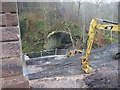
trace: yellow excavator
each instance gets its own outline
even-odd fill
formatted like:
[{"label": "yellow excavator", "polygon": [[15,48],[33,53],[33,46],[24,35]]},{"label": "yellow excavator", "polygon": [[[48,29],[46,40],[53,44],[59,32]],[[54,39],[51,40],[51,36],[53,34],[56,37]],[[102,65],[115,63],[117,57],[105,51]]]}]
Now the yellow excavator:
[{"label": "yellow excavator", "polygon": [[[94,39],[95,35],[95,29],[103,30],[107,30],[112,31],[110,30],[115,31],[120,31],[120,24],[118,24],[118,23],[105,20],[101,19],[92,19],[92,21],[91,21],[88,33],[87,46],[86,50],[85,55],[84,54],[81,58],[82,69],[83,69],[85,73],[89,73],[92,72],[92,68],[89,66],[88,61],[89,54],[90,54]],[[116,59],[120,58],[120,52],[119,50],[117,54],[115,54],[114,58]],[[104,23],[108,23],[106,24],[99,24],[96,22],[100,21]]]}]

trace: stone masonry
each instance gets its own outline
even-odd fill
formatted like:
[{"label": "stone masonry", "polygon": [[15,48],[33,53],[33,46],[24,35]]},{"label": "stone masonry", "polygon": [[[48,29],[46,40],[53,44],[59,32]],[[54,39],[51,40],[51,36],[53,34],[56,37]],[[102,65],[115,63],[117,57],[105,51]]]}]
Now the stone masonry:
[{"label": "stone masonry", "polygon": [[22,52],[21,45],[20,34],[19,21],[18,16],[17,3],[15,2],[0,2],[0,63],[1,63],[0,65],[2,70],[0,70],[1,72],[2,89],[5,88],[29,88],[29,84],[27,79],[26,81],[26,79],[23,75],[23,66],[24,64],[22,58]]}]

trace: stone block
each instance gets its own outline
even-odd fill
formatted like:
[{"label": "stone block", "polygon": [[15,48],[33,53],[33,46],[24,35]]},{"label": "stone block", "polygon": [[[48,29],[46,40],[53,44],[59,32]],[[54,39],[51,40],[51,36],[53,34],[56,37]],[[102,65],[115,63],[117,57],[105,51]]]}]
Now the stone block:
[{"label": "stone block", "polygon": [[18,41],[20,37],[19,34],[19,28],[17,27],[0,27],[0,41]]},{"label": "stone block", "polygon": [[6,26],[6,18],[5,14],[0,14],[0,26]]},{"label": "stone block", "polygon": [[17,26],[18,24],[18,19],[17,14],[13,14],[7,13],[6,15],[5,13],[6,19],[6,25],[9,26]]},{"label": "stone block", "polygon": [[0,58],[2,58],[15,57],[20,56],[21,53],[20,48],[20,43],[17,41],[13,42],[0,42],[0,46],[3,48],[0,48],[1,50],[0,51],[2,51],[2,54],[0,54]]},{"label": "stone block", "polygon": [[4,12],[2,13],[7,12],[13,12],[11,13],[17,12],[17,3],[15,2],[1,2],[2,4],[2,10],[1,8],[0,12]]},{"label": "stone block", "polygon": [[13,88],[19,88],[17,89],[22,88],[20,89],[24,88],[22,89],[27,88],[29,90],[29,84],[28,80],[25,79],[23,75],[18,75],[20,76],[16,76],[4,78],[0,79],[2,80],[2,86],[3,90],[5,89],[3,88],[10,88],[8,89]]},{"label": "stone block", "polygon": [[2,71],[2,78],[13,76],[22,75],[23,74],[22,67],[22,63],[23,65],[22,60],[20,57],[13,57],[15,58],[10,58],[2,59],[2,65],[1,63]]},{"label": "stone block", "polygon": [[18,18],[17,14],[6,13],[4,14],[0,14],[0,18],[1,22],[0,21],[0,26],[4,27],[5,26],[17,26],[18,24]]}]

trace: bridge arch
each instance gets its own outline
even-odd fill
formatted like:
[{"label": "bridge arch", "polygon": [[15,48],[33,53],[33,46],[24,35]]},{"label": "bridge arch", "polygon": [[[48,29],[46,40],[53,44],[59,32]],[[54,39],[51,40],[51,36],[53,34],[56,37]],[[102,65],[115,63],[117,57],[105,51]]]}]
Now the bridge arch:
[{"label": "bridge arch", "polygon": [[48,34],[47,38],[46,47],[44,48],[49,49],[53,49],[58,48],[59,49],[68,48],[68,47],[73,45],[72,42],[72,38],[70,33],[66,31],[52,31],[52,32]]}]

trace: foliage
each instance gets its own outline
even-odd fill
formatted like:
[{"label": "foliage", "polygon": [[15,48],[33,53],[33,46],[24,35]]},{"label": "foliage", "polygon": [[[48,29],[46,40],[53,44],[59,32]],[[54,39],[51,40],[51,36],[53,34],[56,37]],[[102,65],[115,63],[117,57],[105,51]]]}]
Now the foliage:
[{"label": "foliage", "polygon": [[[21,35],[23,51],[24,53],[41,51],[42,50],[47,49],[44,47],[47,47],[49,49],[61,47],[66,44],[67,41],[69,37],[73,39],[72,43],[75,45],[75,48],[80,49],[85,48],[86,43],[87,39],[87,35],[89,27],[89,25],[91,21],[91,19],[96,17],[103,18],[110,20],[117,20],[117,17],[115,16],[117,11],[115,3],[108,4],[104,4],[104,3],[100,5],[91,3],[81,3],[79,8],[78,10],[77,4],[73,3],[50,3],[52,4],[46,3],[21,3],[20,7],[20,20]],[[97,31],[93,45],[95,48],[102,46],[105,44],[110,44],[115,42],[116,40],[117,42],[117,37],[115,36],[119,36],[115,33],[111,33],[114,34],[112,35],[113,37],[111,39],[111,34],[109,31]],[[53,31],[65,31],[69,33],[70,35],[66,36],[67,40],[65,42],[65,38],[58,39],[58,37],[55,37],[49,41],[48,42],[47,35],[52,32]],[[85,31],[83,35],[83,29],[85,26]],[[113,6],[114,8],[110,7]],[[48,45],[45,44],[48,43]],[[61,40],[63,39],[64,41]]]},{"label": "foliage", "polygon": [[[104,35],[104,37],[106,44],[110,44],[115,42],[119,39],[115,36],[119,36],[115,33],[113,31],[112,33],[114,33],[111,37],[111,32],[109,31],[105,31],[103,35]],[[114,35],[114,36],[113,37],[113,35]]]},{"label": "foliage", "polygon": [[39,51],[41,51],[43,48],[44,50],[44,40],[43,42],[44,38],[44,24],[45,26],[44,21],[40,20],[39,20],[32,15],[28,14],[25,15],[20,17],[20,22],[21,34],[22,44],[23,52]]}]

